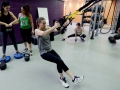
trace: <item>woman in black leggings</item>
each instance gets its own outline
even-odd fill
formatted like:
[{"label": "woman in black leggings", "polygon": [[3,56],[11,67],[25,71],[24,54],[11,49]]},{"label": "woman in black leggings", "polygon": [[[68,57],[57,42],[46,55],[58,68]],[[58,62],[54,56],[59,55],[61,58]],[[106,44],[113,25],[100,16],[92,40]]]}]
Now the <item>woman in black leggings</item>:
[{"label": "woman in black leggings", "polygon": [[[8,36],[9,35],[13,43],[14,47],[16,51],[16,53],[19,53],[17,45],[15,38],[15,35],[14,30],[12,25],[15,24],[16,24],[17,20],[17,19],[13,13],[8,10],[10,10],[10,6],[9,2],[5,1],[3,1],[1,6],[0,17],[1,32],[2,43],[3,49],[2,47],[3,53],[3,57],[1,58],[5,59],[6,57],[5,53],[6,53],[7,38]],[[14,20],[14,21],[11,22],[11,16]]]},{"label": "woman in black leggings", "polygon": [[71,37],[75,37],[75,41],[77,41],[77,36],[79,36],[81,40],[82,41],[86,41],[83,39],[87,36],[84,34],[84,30],[81,26],[80,23],[77,23],[76,25],[77,27],[75,29],[75,33],[70,35],[65,38],[62,39],[62,41],[66,41],[64,40]]},{"label": "woman in black leggings", "polygon": [[29,5],[26,4],[22,6],[21,9],[21,14],[20,12],[18,16],[18,20],[20,23],[20,28],[21,34],[24,44],[25,48],[23,52],[24,53],[26,53],[28,51],[27,44],[28,43],[30,51],[30,54],[32,57],[33,53],[32,48],[31,37],[33,33],[34,35],[34,27],[32,15],[30,13],[30,9]]},{"label": "woman in black leggings", "polygon": [[75,76],[71,73],[69,69],[60,57],[51,47],[50,38],[49,34],[52,32],[58,31],[57,30],[56,28],[60,27],[60,24],[56,22],[55,21],[55,25],[49,29],[46,29],[46,22],[44,18],[42,17],[40,18],[38,18],[37,21],[37,25],[38,29],[35,30],[35,34],[38,39],[38,46],[40,53],[41,56],[44,60],[55,63],[57,64],[57,68],[58,72],[60,75],[60,81],[65,88],[68,88],[69,86],[64,76],[63,75],[63,71],[71,78],[74,84],[78,84],[77,83],[82,81],[84,77],[84,76],[79,77]]}]

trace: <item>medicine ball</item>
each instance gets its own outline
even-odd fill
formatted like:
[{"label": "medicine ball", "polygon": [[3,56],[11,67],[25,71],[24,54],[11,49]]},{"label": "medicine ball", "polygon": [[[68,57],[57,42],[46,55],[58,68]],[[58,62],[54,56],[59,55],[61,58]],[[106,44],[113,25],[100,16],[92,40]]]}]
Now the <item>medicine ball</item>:
[{"label": "medicine ball", "polygon": [[7,64],[5,63],[1,63],[0,65],[0,69],[3,70],[5,70],[7,68]]}]

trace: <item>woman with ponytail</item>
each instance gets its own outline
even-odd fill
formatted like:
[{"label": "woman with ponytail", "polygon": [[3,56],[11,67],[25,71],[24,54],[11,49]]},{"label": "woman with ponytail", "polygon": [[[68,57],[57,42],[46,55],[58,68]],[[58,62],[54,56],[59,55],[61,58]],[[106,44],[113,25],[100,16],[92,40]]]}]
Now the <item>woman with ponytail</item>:
[{"label": "woman with ponytail", "polygon": [[[31,38],[32,34],[34,34],[34,27],[32,15],[30,13],[30,9],[29,5],[26,5],[26,4],[22,6],[21,9],[21,13],[19,13],[18,18],[18,19],[20,23],[20,28],[21,34],[24,44],[25,48],[23,52],[24,53],[28,51],[27,44],[28,43],[29,44],[30,54],[32,57],[33,53],[32,49]],[[32,27],[32,31],[31,29]]]},{"label": "woman with ponytail", "polygon": [[35,28],[35,34],[37,38],[38,43],[38,47],[40,54],[41,57],[45,60],[51,62],[56,63],[57,67],[57,70],[60,76],[59,81],[60,79],[61,84],[66,88],[69,88],[69,84],[68,84],[66,79],[63,74],[63,71],[71,78],[73,83],[76,84],[83,81],[84,77],[85,76],[77,77],[79,76],[74,76],[71,72],[68,67],[61,58],[56,52],[57,51],[53,50],[51,45],[50,38],[49,34],[52,32],[56,32],[58,30],[56,29],[60,27],[60,23],[56,22],[58,21],[55,22],[53,27],[49,28],[46,28],[46,22],[45,18],[41,17],[36,20],[37,28],[36,30]]},{"label": "woman with ponytail", "polygon": [[[5,60],[6,56],[6,54],[5,56],[6,52],[7,39],[8,35],[9,35],[12,41],[17,54],[19,53],[16,41],[15,37],[14,28],[13,30],[13,25],[16,24],[17,20],[16,16],[10,11],[10,3],[6,1],[3,1],[1,5],[0,18],[1,32],[0,30],[1,34],[2,42],[3,49],[2,47],[3,53],[3,57]],[[14,20],[15,21],[11,21],[11,16]]]}]

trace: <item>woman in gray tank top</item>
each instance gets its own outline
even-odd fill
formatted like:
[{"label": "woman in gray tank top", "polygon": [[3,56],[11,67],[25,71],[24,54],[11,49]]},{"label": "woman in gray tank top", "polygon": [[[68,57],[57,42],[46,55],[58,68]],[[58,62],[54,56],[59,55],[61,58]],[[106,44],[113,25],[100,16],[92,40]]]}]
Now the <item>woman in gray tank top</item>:
[{"label": "woman in gray tank top", "polygon": [[65,38],[62,39],[62,41],[66,41],[64,40],[71,37],[75,37],[75,41],[77,41],[77,36],[79,36],[81,40],[82,41],[86,41],[83,39],[87,36],[84,34],[84,31],[80,24],[81,23],[77,23],[76,25],[77,27],[75,29],[75,33],[70,35]]},{"label": "woman in gray tank top", "polygon": [[35,34],[38,40],[38,46],[40,53],[41,56],[44,60],[55,63],[57,64],[57,68],[58,72],[60,75],[60,81],[65,88],[68,88],[69,86],[64,76],[63,75],[63,71],[71,78],[74,84],[78,84],[76,83],[83,81],[84,76],[79,77],[75,76],[71,73],[69,69],[58,54],[51,48],[50,36],[48,35],[52,32],[57,31],[56,27],[57,28],[61,26],[60,25],[58,22],[55,22],[54,26],[48,29],[46,29],[46,22],[44,18],[42,17],[41,17],[37,19],[37,25],[38,29],[35,29]]}]

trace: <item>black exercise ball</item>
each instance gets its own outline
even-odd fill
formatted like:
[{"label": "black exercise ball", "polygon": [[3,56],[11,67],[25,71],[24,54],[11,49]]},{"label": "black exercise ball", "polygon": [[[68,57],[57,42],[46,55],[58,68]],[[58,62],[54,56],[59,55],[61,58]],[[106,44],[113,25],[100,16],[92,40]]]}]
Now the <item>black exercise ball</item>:
[{"label": "black exercise ball", "polygon": [[0,69],[3,70],[5,70],[7,68],[7,64],[5,63],[1,63],[0,65]]}]

